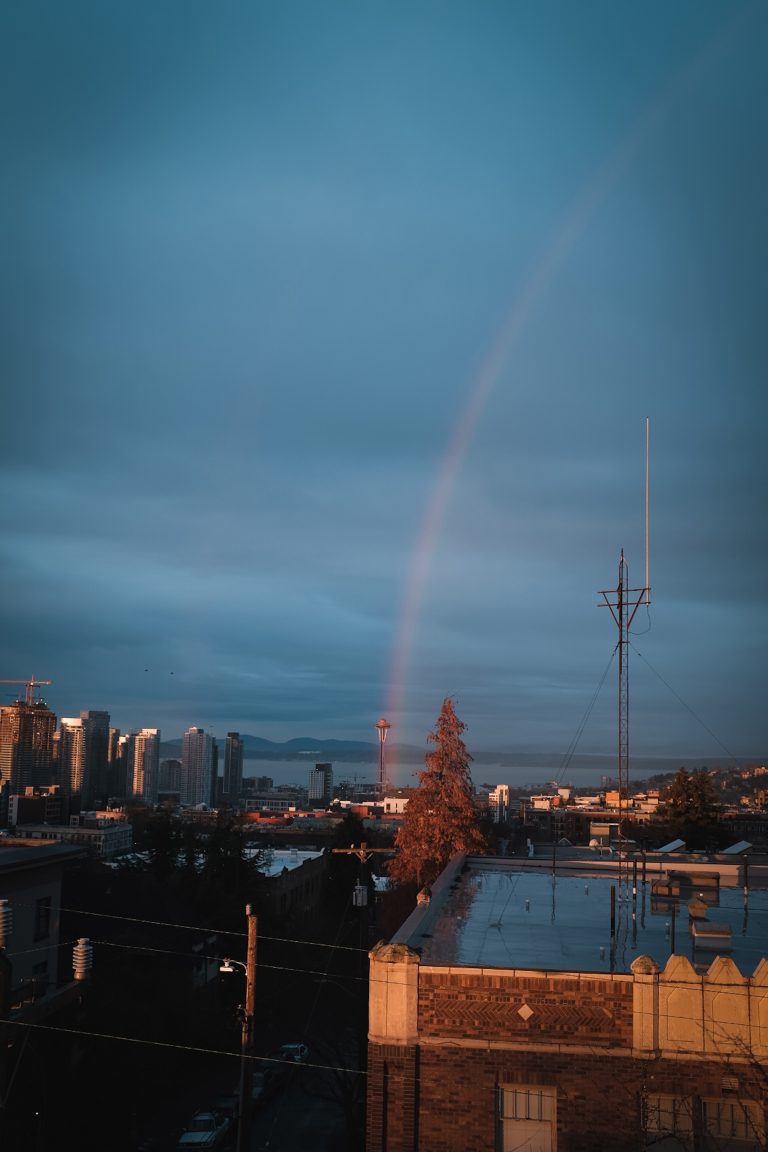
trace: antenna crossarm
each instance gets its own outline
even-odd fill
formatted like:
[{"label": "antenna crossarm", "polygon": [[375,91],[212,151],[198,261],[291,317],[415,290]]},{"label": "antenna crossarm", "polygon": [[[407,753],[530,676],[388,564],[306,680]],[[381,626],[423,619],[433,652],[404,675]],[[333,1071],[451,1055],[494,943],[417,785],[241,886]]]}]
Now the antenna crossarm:
[{"label": "antenna crossarm", "polygon": [[620,626],[620,621],[617,612],[618,604],[611,602],[608,598],[609,593],[605,592],[600,593],[604,598],[604,603],[598,603],[598,607],[603,607],[607,606],[610,610],[615,622]]}]

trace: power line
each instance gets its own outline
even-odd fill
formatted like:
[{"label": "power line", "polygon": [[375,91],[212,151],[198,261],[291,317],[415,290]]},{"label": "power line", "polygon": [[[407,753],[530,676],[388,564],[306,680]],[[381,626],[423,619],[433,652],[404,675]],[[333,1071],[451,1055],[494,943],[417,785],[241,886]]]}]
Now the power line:
[{"label": "power line", "polygon": [[561,781],[564,772],[571,760],[601,691],[618,649],[618,644],[614,649],[580,723],[574,736],[564,756],[560,766],[558,777]]},{"label": "power line", "polygon": [[720,747],[738,767],[742,766],[739,760],[720,740],[688,704],[671,686],[640,652],[632,645],[633,650],[643,661],[679,702],[697,721],[702,727],[716,742]]},{"label": "power line", "polygon": [[[3,1025],[40,1031],[60,1033],[85,1038],[134,1044],[205,1055],[241,1059],[242,1053],[189,1045],[176,1044],[165,1041],[149,1040],[116,1034],[95,1032],[9,1019],[3,1019]],[[305,1060],[299,1064],[293,1060],[270,1056],[247,1056],[246,1058],[255,1064],[284,1065],[291,1068],[301,1067],[349,1073],[367,1077],[366,1071],[340,1066],[317,1064]]]},{"label": "power line", "polygon": [[[57,911],[77,915],[98,917],[131,923],[142,924],[151,926],[185,930],[208,934],[224,935],[238,937],[244,940],[247,938],[245,933],[211,927],[197,926],[165,921],[148,920],[143,918],[119,916],[114,914],[94,912],[60,906]],[[307,946],[359,952],[368,950],[333,943],[329,944],[311,940],[269,936],[260,934],[260,939],[278,943],[296,944],[303,947]],[[18,905],[30,907],[33,905],[24,905],[20,901]]]}]

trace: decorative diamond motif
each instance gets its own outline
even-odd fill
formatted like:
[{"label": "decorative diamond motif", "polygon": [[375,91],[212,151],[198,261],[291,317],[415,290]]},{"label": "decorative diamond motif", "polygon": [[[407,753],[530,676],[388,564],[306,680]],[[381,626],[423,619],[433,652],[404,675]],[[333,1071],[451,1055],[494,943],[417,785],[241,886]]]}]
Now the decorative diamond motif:
[{"label": "decorative diamond motif", "polygon": [[528,1005],[524,1003],[518,1010],[518,1014],[526,1023],[534,1014],[533,1009]]}]

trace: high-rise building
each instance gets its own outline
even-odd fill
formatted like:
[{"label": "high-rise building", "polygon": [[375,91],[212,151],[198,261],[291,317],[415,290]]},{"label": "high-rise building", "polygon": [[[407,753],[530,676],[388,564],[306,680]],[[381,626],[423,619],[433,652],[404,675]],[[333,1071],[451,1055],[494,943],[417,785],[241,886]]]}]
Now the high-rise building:
[{"label": "high-rise building", "polygon": [[488,800],[492,818],[495,823],[505,823],[508,815],[510,795],[510,789],[508,785],[500,784],[489,792]]},{"label": "high-rise building", "polygon": [[156,805],[158,797],[159,771],[160,730],[155,728],[144,728],[134,736],[133,768],[131,794],[136,799],[148,805]]},{"label": "high-rise building", "polygon": [[226,738],[224,756],[224,767],[222,789],[222,802],[231,805],[236,803],[242,793],[243,765],[243,742],[238,732],[228,732]]},{"label": "high-rise building", "polygon": [[0,707],[0,786],[8,785],[12,792],[23,792],[26,787],[52,784],[53,764],[53,743],[56,724],[56,717],[43,700],[23,701],[19,699],[15,703]]},{"label": "high-rise building", "polygon": [[193,806],[202,804],[213,806],[215,779],[213,772],[213,738],[201,728],[191,726],[182,736],[182,761],[180,799],[182,804]]},{"label": "high-rise building", "polygon": [[169,792],[180,793],[181,789],[181,760],[174,758],[169,758],[161,761],[159,769],[159,792]]},{"label": "high-rise building", "polygon": [[82,794],[85,807],[105,807],[110,794],[110,786],[108,757],[110,722],[110,716],[107,711],[93,710],[84,710],[79,713],[85,729],[86,760],[85,787]]},{"label": "high-rise building", "polygon": [[104,711],[82,710],[79,718],[62,718],[60,724],[60,781],[62,792],[67,795],[80,794],[82,808],[105,803],[109,796],[108,777],[109,713]]},{"label": "high-rise building", "polygon": [[309,773],[308,799],[310,803],[314,803],[323,807],[330,805],[332,798],[333,778],[332,763],[316,763]]},{"label": "high-rise building", "polygon": [[115,794],[126,798],[132,794],[135,739],[135,733],[124,733],[119,736],[117,742],[116,760],[113,768],[114,790]]},{"label": "high-rise building", "polygon": [[60,721],[59,750],[60,772],[60,784],[62,793],[68,796],[82,793],[85,777],[86,756],[85,751],[85,731],[81,717],[62,717]]},{"label": "high-rise building", "polygon": [[119,742],[121,734],[118,728],[110,727],[108,735],[107,756],[109,794],[113,799],[124,798],[126,794],[124,773],[122,773],[122,763],[120,759],[120,747]]}]

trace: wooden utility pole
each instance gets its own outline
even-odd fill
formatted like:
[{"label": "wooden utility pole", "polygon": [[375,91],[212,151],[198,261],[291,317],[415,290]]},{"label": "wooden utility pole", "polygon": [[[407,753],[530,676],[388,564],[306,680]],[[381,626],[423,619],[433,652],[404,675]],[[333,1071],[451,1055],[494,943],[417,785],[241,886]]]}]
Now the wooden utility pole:
[{"label": "wooden utility pole", "polygon": [[257,949],[257,916],[253,914],[251,904],[246,904],[246,913],[248,928],[247,954],[245,967],[246,985],[246,993],[242,1016],[240,1081],[237,1144],[237,1152],[246,1152],[252,1100],[252,1077],[251,1060],[253,1048],[254,1030],[256,961]]}]

